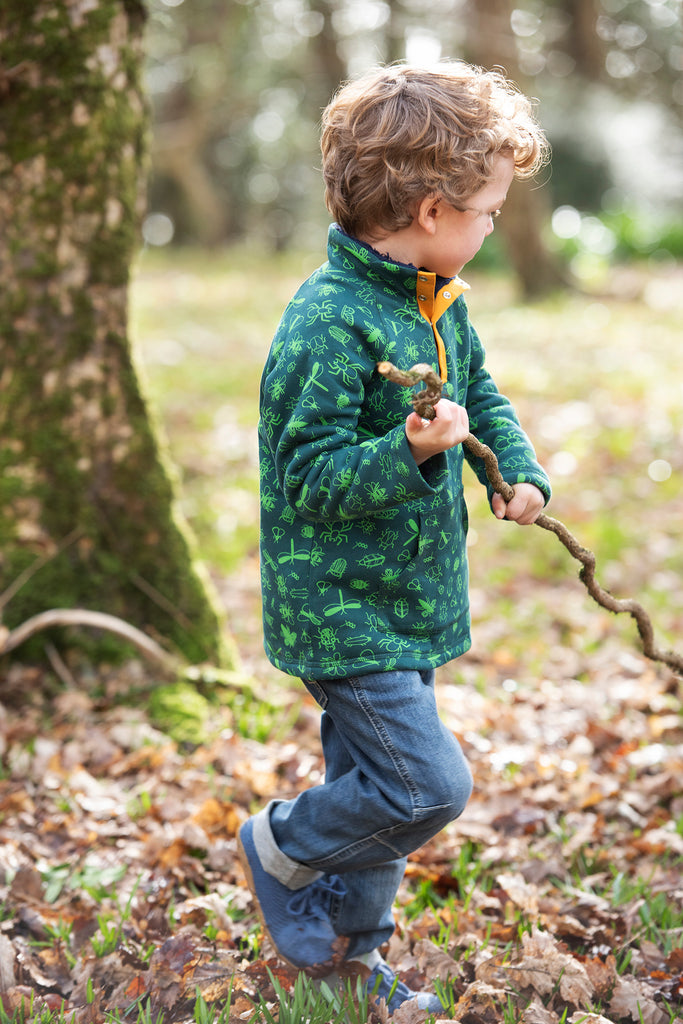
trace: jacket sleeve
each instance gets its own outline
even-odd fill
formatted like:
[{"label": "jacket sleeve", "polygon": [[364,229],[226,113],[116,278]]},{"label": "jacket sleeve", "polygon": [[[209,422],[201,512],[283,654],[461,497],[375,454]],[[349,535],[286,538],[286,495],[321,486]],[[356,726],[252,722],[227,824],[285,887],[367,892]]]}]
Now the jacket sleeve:
[{"label": "jacket sleeve", "polygon": [[298,339],[291,323],[284,320],[262,379],[260,432],[271,455],[279,485],[293,511],[309,520],[343,520],[379,515],[401,504],[436,492],[429,479],[440,474],[432,468],[421,472],[411,454],[405,433],[405,414],[386,430],[386,422],[375,416],[375,434],[366,425],[374,419],[362,414],[369,384],[376,373],[377,350],[363,335],[346,332],[339,324],[327,323],[320,332]]},{"label": "jacket sleeve", "polygon": [[[466,404],[470,422],[470,430],[477,439],[491,448],[498,460],[501,475],[511,486],[524,482],[535,484],[543,493],[547,504],[551,494],[550,480],[538,462],[532,445],[520,424],[512,404],[499,390],[484,365],[484,351],[476,332],[471,326],[471,355]],[[481,482],[486,486],[490,502],[493,494],[493,489],[487,479],[483,461],[465,450],[466,458]]]}]

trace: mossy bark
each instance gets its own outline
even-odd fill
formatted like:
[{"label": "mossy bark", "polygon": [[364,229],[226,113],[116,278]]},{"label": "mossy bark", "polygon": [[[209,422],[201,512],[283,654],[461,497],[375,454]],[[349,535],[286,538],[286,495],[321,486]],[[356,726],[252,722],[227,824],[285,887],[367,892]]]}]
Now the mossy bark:
[{"label": "mossy bark", "polygon": [[146,107],[141,85],[144,8],[140,0],[7,0],[0,14],[0,466],[0,598],[24,572],[28,578],[1,610],[9,627],[46,608],[80,606],[112,613],[169,641],[191,661],[223,660],[222,624],[196,564],[187,532],[175,513],[174,494],[136,374],[127,331],[127,289],[131,262],[137,249],[144,194]]}]

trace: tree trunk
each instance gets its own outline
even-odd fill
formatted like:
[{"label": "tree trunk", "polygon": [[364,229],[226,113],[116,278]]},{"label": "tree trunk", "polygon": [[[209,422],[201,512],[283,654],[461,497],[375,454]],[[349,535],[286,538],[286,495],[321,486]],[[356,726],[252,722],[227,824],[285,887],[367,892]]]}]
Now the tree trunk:
[{"label": "tree trunk", "polygon": [[[535,297],[567,284],[568,278],[543,240],[542,225],[547,216],[546,201],[530,182],[517,180],[510,190],[500,222],[496,229],[503,237],[507,253],[526,297]],[[508,0],[477,0],[469,5],[468,58],[487,69],[500,68],[528,95],[530,91],[520,71],[515,38],[510,25],[511,6]]]},{"label": "tree trunk", "polygon": [[190,661],[222,660],[223,648],[219,617],[194,562],[189,538],[175,511],[173,490],[140,390],[127,335],[127,289],[130,263],[137,248],[147,108],[140,88],[144,7],[141,0],[53,0],[49,3],[5,0],[0,18],[0,462],[0,606],[9,627],[46,608],[79,606],[114,614],[178,647]]},{"label": "tree trunk", "polygon": [[317,122],[321,112],[348,75],[348,71],[339,51],[339,38],[331,21],[336,5],[328,0],[310,0],[310,10],[322,16],[322,29],[311,41],[312,64],[315,71],[314,84],[314,95],[311,99],[311,109]]},{"label": "tree trunk", "polygon": [[219,193],[204,160],[204,150],[209,134],[204,111],[196,108],[189,114],[169,124],[157,124],[154,149],[155,173],[169,178],[180,190],[188,210],[189,228],[193,242],[208,248],[213,248],[224,242],[229,233],[229,216],[226,203]]},{"label": "tree trunk", "polygon": [[605,44],[596,31],[596,26],[602,9],[599,0],[564,0],[561,4],[569,18],[568,47],[570,55],[575,61],[578,72],[593,82],[605,79],[605,59],[606,49]]}]

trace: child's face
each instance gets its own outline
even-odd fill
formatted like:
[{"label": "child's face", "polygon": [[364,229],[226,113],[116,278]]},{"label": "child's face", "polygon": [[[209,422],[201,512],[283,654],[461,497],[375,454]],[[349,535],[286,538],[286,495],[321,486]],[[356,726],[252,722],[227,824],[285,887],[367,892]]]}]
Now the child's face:
[{"label": "child's face", "polygon": [[422,266],[440,276],[449,278],[456,276],[480,249],[485,239],[493,230],[493,218],[504,202],[514,175],[514,161],[512,156],[499,154],[495,159],[493,177],[484,187],[472,195],[460,209],[456,209],[440,199],[434,213],[434,230],[427,242],[426,248],[422,255]]}]

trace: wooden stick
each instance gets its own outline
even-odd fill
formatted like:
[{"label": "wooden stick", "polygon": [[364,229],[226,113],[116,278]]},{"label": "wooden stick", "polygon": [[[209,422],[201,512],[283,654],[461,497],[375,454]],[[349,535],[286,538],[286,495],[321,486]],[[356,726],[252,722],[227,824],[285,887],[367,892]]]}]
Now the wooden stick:
[{"label": "wooden stick", "polygon": [[[645,655],[652,660],[665,664],[683,678],[683,655],[656,647],[651,620],[640,603],[632,599],[618,599],[601,587],[595,577],[596,559],[594,553],[583,547],[562,522],[542,512],[535,521],[535,525],[555,534],[572,556],[582,564],[579,574],[579,578],[597,604],[616,614],[628,612],[635,620]],[[413,408],[423,419],[434,419],[434,406],[441,398],[442,382],[429,364],[417,364],[407,371],[401,371],[389,362],[377,363],[378,371],[389,380],[402,386],[413,387],[421,382],[425,382],[426,388],[412,396]],[[497,458],[491,449],[470,433],[463,443],[471,453],[483,460],[488,480],[493,488],[507,503],[514,496],[514,489],[503,478],[500,472]]]}]

